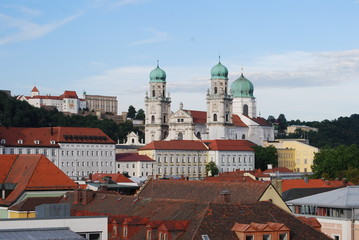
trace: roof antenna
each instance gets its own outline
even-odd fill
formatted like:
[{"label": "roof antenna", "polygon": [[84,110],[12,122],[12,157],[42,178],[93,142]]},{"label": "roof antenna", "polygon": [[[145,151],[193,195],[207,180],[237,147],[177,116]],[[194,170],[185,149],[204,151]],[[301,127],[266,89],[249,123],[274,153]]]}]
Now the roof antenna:
[{"label": "roof antenna", "polygon": [[220,59],[221,57],[219,52],[219,54],[219,63],[221,63]]},{"label": "roof antenna", "polygon": [[241,72],[241,76],[243,76],[243,65],[242,63]]},{"label": "roof antenna", "polygon": [[159,60],[157,60],[157,68],[159,68]]}]

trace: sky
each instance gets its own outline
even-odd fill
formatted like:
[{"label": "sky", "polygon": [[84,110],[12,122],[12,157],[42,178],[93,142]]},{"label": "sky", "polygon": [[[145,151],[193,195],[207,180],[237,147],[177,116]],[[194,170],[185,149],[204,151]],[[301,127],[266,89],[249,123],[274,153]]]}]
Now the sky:
[{"label": "sky", "polygon": [[37,0],[0,0],[0,89],[11,90],[12,95],[28,95],[35,85],[42,95],[60,95],[66,90],[75,90],[80,98],[85,90],[87,94],[117,96],[119,103],[119,112],[127,111],[129,104],[137,109],[144,108],[144,97],[149,88],[149,72],[156,67],[158,59],[160,67],[167,73],[167,90],[172,98],[171,111],[177,111],[182,101],[185,109],[206,110],[206,92],[210,85],[210,72],[220,56],[221,63],[229,69],[229,85],[242,74],[253,83],[258,113],[265,118],[283,113],[288,120],[321,121],[325,119],[333,120],[341,116],[349,116],[359,111],[359,0],[353,0],[206,0],[63,0],[59,1]]}]

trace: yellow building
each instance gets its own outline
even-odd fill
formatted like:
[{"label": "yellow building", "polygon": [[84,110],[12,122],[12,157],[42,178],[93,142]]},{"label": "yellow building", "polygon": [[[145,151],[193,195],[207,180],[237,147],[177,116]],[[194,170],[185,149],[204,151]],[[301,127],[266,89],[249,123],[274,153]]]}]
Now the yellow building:
[{"label": "yellow building", "polygon": [[267,146],[273,145],[277,149],[278,153],[278,163],[279,167],[286,167],[296,172],[312,172],[311,166],[313,165],[314,156],[319,150],[318,148],[311,146],[304,141],[299,140],[287,139],[278,139],[275,141],[270,141],[265,144]]}]

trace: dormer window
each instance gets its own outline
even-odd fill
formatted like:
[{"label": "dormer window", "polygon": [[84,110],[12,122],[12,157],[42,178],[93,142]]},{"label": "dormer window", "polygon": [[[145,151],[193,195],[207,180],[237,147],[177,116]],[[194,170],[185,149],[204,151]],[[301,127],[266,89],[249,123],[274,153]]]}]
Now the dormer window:
[{"label": "dormer window", "polygon": [[40,140],[35,140],[34,143],[36,144],[40,144]]},{"label": "dormer window", "polygon": [[5,139],[1,139],[1,143],[0,141],[1,144],[6,144],[6,140]]},{"label": "dormer window", "polygon": [[123,227],[123,237],[127,237],[127,227]]},{"label": "dormer window", "polygon": [[50,144],[55,144],[56,143],[55,140],[50,140]]},{"label": "dormer window", "polygon": [[151,230],[147,230],[146,239],[147,240],[151,240],[152,231]]},{"label": "dormer window", "polygon": [[23,140],[19,139],[21,140],[17,140],[18,145],[19,144],[23,144]]}]

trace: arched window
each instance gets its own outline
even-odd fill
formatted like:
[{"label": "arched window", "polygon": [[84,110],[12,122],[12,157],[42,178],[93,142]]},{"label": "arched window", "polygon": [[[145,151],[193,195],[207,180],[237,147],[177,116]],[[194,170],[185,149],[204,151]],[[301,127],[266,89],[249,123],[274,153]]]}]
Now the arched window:
[{"label": "arched window", "polygon": [[155,90],[152,90],[152,97],[155,97]]},{"label": "arched window", "polygon": [[178,140],[183,140],[183,135],[181,131],[179,134],[178,132]]},{"label": "arched window", "polygon": [[245,139],[245,134],[243,134],[242,137],[242,139]]},{"label": "arched window", "polygon": [[227,112],[226,117],[226,122],[230,121],[229,120],[229,114]]},{"label": "arched window", "polygon": [[197,132],[196,137],[199,139],[201,139],[201,133],[199,132]]},{"label": "arched window", "polygon": [[236,133],[235,135],[235,139],[238,139],[238,137]]},{"label": "arched window", "polygon": [[133,138],[132,141],[133,145],[135,141]]},{"label": "arched window", "polygon": [[169,132],[165,131],[163,133],[163,139],[166,139],[168,135],[168,133]]},{"label": "arched window", "polygon": [[153,114],[151,117],[151,123],[154,123],[155,121],[155,116]]},{"label": "arched window", "polygon": [[163,90],[162,96],[165,97],[165,91]]},{"label": "arched window", "polygon": [[163,118],[163,123],[166,123],[166,115],[164,115]]},{"label": "arched window", "polygon": [[217,121],[217,114],[214,114],[213,117],[213,121]]},{"label": "arched window", "polygon": [[123,237],[127,237],[127,227],[123,227]]},{"label": "arched window", "polygon": [[217,94],[217,87],[214,87],[214,94]]},{"label": "arched window", "polygon": [[243,107],[243,115],[248,115],[248,106],[246,103]]}]

